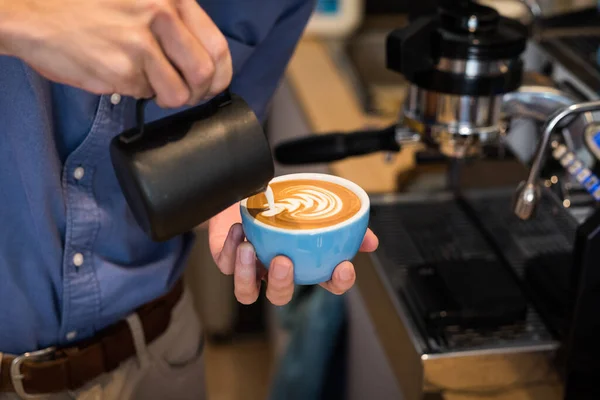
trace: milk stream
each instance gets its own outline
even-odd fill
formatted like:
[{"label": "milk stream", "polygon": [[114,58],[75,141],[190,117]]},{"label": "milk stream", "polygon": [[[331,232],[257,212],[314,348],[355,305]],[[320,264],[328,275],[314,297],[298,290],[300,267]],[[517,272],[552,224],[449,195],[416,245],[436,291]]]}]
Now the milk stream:
[{"label": "milk stream", "polygon": [[270,186],[268,184],[265,194],[268,203],[269,209],[269,210],[273,211],[275,210],[275,206],[274,195],[272,190]]}]

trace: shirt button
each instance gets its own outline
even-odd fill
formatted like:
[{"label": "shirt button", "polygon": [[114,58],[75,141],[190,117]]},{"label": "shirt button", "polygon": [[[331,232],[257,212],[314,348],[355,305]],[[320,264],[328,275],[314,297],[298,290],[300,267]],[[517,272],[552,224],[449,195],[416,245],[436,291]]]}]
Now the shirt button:
[{"label": "shirt button", "polygon": [[85,171],[83,167],[76,167],[73,173],[74,178],[77,180],[79,180],[83,178]]},{"label": "shirt button", "polygon": [[113,105],[118,105],[121,101],[121,95],[117,93],[113,93],[115,94],[112,94],[110,100]]},{"label": "shirt button", "polygon": [[66,334],[66,339],[70,341],[74,340],[77,336],[77,332],[75,331],[71,331]]},{"label": "shirt button", "polygon": [[83,265],[84,259],[83,255],[80,253],[76,253],[73,257],[73,264],[77,267],[81,267],[79,266]]}]

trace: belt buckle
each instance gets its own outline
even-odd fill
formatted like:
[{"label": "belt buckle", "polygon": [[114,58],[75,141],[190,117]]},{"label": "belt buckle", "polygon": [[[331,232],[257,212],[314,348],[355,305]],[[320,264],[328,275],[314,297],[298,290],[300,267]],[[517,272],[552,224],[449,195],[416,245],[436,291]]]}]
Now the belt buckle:
[{"label": "belt buckle", "polygon": [[21,366],[26,361],[38,361],[38,362],[51,360],[56,351],[56,347],[49,347],[38,351],[28,352],[14,358],[12,362],[11,361],[10,374],[11,380],[16,394],[22,399],[38,399],[45,396],[44,394],[34,395],[28,394],[25,390],[23,383],[24,376],[21,372]]}]

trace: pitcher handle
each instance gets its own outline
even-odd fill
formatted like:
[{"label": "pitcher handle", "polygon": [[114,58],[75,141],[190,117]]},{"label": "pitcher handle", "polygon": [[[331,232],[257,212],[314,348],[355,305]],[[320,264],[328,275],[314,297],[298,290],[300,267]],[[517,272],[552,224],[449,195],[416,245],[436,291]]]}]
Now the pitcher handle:
[{"label": "pitcher handle", "polygon": [[[137,132],[136,137],[143,135],[144,131],[145,121],[145,110],[147,103],[155,98],[154,96],[150,98],[137,99],[136,104],[136,124]],[[214,97],[206,103],[201,105],[201,107],[205,107],[214,108],[214,112],[219,108],[231,103],[231,95],[229,87],[222,92]]]}]

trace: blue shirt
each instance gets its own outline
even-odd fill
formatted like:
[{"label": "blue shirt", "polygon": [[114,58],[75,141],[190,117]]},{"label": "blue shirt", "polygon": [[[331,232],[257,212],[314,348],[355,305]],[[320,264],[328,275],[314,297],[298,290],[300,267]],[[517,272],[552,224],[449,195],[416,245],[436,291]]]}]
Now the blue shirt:
[{"label": "blue shirt", "polygon": [[[77,89],[49,82],[19,60],[0,55],[0,352],[17,354],[53,345],[63,346],[94,335],[99,330],[119,320],[139,306],[166,292],[181,275],[192,240],[191,234],[162,243],[152,242],[135,223],[115,177],[109,155],[110,140],[134,122],[134,99],[124,97],[117,105],[111,103],[111,96],[95,96]],[[231,90],[244,98],[261,118],[293,52],[314,4],[306,0],[200,0],[200,4],[214,20],[228,39],[233,59],[234,75]],[[153,120],[174,112],[151,104],[147,109],[147,119]]]}]

